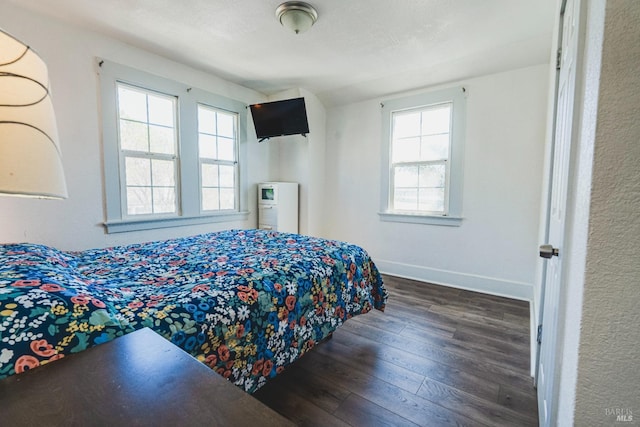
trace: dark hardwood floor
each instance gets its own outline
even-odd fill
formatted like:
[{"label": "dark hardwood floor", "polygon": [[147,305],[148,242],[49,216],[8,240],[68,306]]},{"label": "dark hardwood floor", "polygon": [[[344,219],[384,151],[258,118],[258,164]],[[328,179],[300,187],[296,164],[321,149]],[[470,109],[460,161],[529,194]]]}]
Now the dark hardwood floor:
[{"label": "dark hardwood floor", "polygon": [[534,426],[538,424],[536,395],[529,372],[529,303],[387,276],[383,276],[390,295],[385,313],[376,311],[351,319],[335,332],[332,339],[319,345],[253,395],[273,409],[299,425],[308,426],[436,426],[445,425],[494,426]]}]

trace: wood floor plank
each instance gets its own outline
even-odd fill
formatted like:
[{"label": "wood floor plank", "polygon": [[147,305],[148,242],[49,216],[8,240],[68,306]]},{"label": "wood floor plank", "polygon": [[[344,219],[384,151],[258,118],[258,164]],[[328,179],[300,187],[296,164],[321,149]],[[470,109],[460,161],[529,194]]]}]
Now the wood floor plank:
[{"label": "wood floor plank", "polygon": [[293,365],[286,371],[286,375],[281,375],[279,379],[281,387],[285,387],[305,399],[313,403],[317,406],[331,413],[337,409],[340,405],[352,392],[339,384],[331,383],[325,378],[321,376],[310,376],[297,365]]},{"label": "wood floor plank", "polygon": [[[500,386],[497,382],[476,376],[472,373],[440,363],[431,360],[390,346],[385,346],[376,350],[376,356],[381,360],[388,361],[411,371],[415,373],[452,386],[456,388],[490,401],[496,401],[498,398]],[[345,345],[371,345],[368,340],[344,330],[341,330],[335,333],[334,341],[339,342],[343,340]]]},{"label": "wood floor plank", "polygon": [[351,394],[333,414],[352,426],[357,427],[418,427],[418,425],[400,416],[396,413],[381,407],[355,394]]},{"label": "wood floor plank", "polygon": [[339,339],[334,339],[318,348],[318,352],[327,356],[339,359],[341,363],[353,369],[358,369],[367,374],[387,382],[412,393],[416,393],[422,384],[424,376],[396,364],[381,359],[378,354],[377,349],[369,344],[361,346],[348,346],[341,343]]},{"label": "wood floor plank", "polygon": [[521,413],[533,414],[537,412],[537,398],[535,389],[518,389],[505,385],[501,385],[499,392],[498,403]]},{"label": "wood floor plank", "polygon": [[490,359],[492,362],[502,364],[519,369],[526,369],[529,365],[527,351],[520,348],[516,348],[508,345],[508,343],[500,343],[499,340],[493,340],[484,335],[475,335],[467,334],[457,331],[451,339],[444,339],[427,334],[422,330],[408,327],[399,335],[408,337],[416,340],[421,339],[431,345],[437,345],[446,350],[464,355],[471,354],[481,358]]},{"label": "wood floor plank", "polygon": [[[330,426],[345,427],[350,425],[345,422],[301,396],[294,390],[285,386],[289,381],[281,381],[279,387],[270,384],[253,394],[257,399],[299,426],[320,427]],[[285,376],[286,372],[280,375]],[[277,393],[272,390],[277,389]]]},{"label": "wood floor plank", "polygon": [[511,381],[522,382],[522,375],[517,375],[521,368],[510,366],[504,367],[497,364],[494,360],[485,358],[473,349],[455,348],[454,343],[450,343],[449,349],[442,347],[437,341],[415,340],[410,340],[405,337],[377,330],[374,326],[347,322],[342,328],[382,344],[392,346],[430,359],[451,366],[461,366],[467,370],[481,372],[491,376],[496,375],[506,380],[507,376]]},{"label": "wood floor plank", "polygon": [[463,342],[470,346],[477,346],[478,341],[481,340],[480,346],[485,348],[492,349],[493,351],[505,353],[524,361],[526,366],[529,362],[529,345],[522,343],[506,339],[502,333],[495,333],[491,335],[483,334],[479,334],[471,330],[461,326],[453,335],[453,340]]},{"label": "wood floor plank", "polygon": [[339,363],[335,359],[326,357],[315,352],[310,352],[306,357],[305,369],[311,365],[311,374],[319,372],[335,381],[347,381],[350,385],[352,392],[388,410],[401,414],[405,418],[421,426],[456,426],[477,425],[470,419],[461,414],[438,405],[413,393],[408,392],[376,378],[365,374],[357,370],[350,369]]},{"label": "wood floor plank", "polygon": [[502,426],[506,427],[519,426],[533,426],[537,425],[537,419],[527,416],[495,403],[480,399],[476,397],[443,384],[433,381],[427,379],[417,394],[427,399],[444,407],[460,411],[474,419],[489,425],[496,427]]},{"label": "wood floor plank", "polygon": [[409,426],[471,425],[476,426],[520,426],[537,425],[537,401],[529,371],[529,304],[525,302],[388,276],[383,276],[390,296],[385,313],[373,312],[349,320],[333,334],[333,339],[319,345],[253,395],[298,425]]},{"label": "wood floor plank", "polygon": [[[367,319],[362,316],[356,316],[349,321],[360,322],[365,321],[363,322],[369,323],[374,319],[376,324],[380,329],[395,333],[400,333],[407,325],[406,321],[399,316],[394,316],[387,313],[382,313],[378,311],[367,313]],[[454,331],[448,331],[449,336],[453,336]]]},{"label": "wood floor plank", "polygon": [[528,338],[528,327],[516,326],[499,319],[491,318],[462,310],[454,309],[449,306],[432,306],[428,312],[438,314],[442,317],[448,318],[453,322],[459,325],[466,324],[471,328],[482,329],[490,333],[497,330],[502,330],[506,337],[517,342],[522,340],[524,332]]},{"label": "wood floor plank", "polygon": [[491,307],[492,309],[501,311],[505,314],[509,313],[510,314],[521,318],[528,319],[529,313],[529,303],[524,301],[518,301],[522,304],[518,304],[512,300],[509,300],[505,298],[479,294],[477,293],[470,293],[465,295],[461,295],[458,299],[459,303],[467,304],[474,307],[488,308]]},{"label": "wood floor plank", "polygon": [[[494,319],[485,317],[459,310],[455,310],[450,308],[436,305],[431,305],[429,309],[422,309],[403,301],[390,301],[387,305],[391,310],[391,315],[401,318],[405,316],[409,319],[418,323],[448,327],[450,328],[462,325],[474,327],[497,328],[501,330],[513,332],[517,334],[524,334],[528,333],[528,324],[525,327],[521,318],[516,321],[501,319]],[[505,313],[505,317],[510,315]]]}]

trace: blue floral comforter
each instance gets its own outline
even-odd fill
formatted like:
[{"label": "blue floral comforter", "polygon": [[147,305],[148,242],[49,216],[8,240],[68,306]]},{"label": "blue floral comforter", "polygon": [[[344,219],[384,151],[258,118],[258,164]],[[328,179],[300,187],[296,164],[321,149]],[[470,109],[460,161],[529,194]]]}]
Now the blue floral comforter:
[{"label": "blue floral comforter", "polygon": [[363,248],[342,242],[260,230],[232,230],[179,239],[79,252],[65,252],[35,244],[0,244],[0,378],[31,369],[144,327],[151,328],[248,392],[253,392],[331,333],[347,319],[375,308],[383,310],[387,295],[376,267]]}]

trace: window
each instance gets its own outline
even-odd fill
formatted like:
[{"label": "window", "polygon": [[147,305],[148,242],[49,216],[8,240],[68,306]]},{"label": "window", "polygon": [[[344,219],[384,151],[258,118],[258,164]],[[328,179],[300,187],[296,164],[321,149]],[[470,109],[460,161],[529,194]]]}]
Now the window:
[{"label": "window", "polygon": [[198,136],[201,182],[201,207],[202,211],[231,210],[235,209],[237,172],[236,150],[237,120],[237,114],[221,111],[214,108],[198,104]]},{"label": "window", "polygon": [[118,120],[118,139],[120,144],[121,172],[121,181],[124,185],[123,194],[124,210],[127,216],[151,214],[177,213],[177,189],[176,185],[177,165],[176,97],[160,94],[120,83],[117,83]]},{"label": "window", "polygon": [[383,103],[383,161],[384,165],[383,178],[383,194],[381,218],[389,221],[412,222],[448,225],[457,225],[461,224],[462,188],[462,166],[464,119],[464,88],[458,88],[408,97]]},{"label": "window", "polygon": [[247,219],[246,185],[241,178],[241,161],[246,155],[242,142],[245,138],[246,120],[246,106],[241,103],[166,79],[116,64],[101,61],[105,186],[107,219],[105,223],[108,233],[242,219]]}]

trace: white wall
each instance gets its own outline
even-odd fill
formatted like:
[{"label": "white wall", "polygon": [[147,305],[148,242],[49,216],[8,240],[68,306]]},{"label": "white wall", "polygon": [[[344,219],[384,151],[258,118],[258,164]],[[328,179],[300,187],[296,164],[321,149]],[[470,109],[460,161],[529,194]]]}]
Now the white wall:
[{"label": "white wall", "polygon": [[267,144],[274,149],[276,153],[270,163],[269,180],[274,181],[295,182],[299,183],[299,233],[309,235],[322,236],[324,221],[323,213],[324,205],[324,191],[326,128],[326,116],[325,107],[314,94],[302,88],[298,88],[282,92],[269,97],[269,100],[278,100],[299,97],[304,97],[310,133],[306,136],[294,135],[274,138],[261,144]]},{"label": "white wall", "polygon": [[[383,222],[379,220],[380,194],[381,118],[380,103],[385,99],[376,99],[329,109],[327,119],[325,226],[327,236],[360,244],[368,250],[383,272],[523,299],[532,299],[538,244],[538,230],[548,90],[548,65],[540,65],[456,82],[447,86],[462,85],[467,88],[467,123],[464,168],[463,225],[454,227]],[[387,98],[398,98],[398,93]]]},{"label": "white wall", "polygon": [[268,179],[271,150],[268,146],[256,144],[252,122],[248,122],[248,160],[245,165],[249,187],[249,208],[251,213],[247,221],[241,221],[106,235],[101,224],[104,220],[102,156],[99,89],[95,58],[100,57],[172,79],[249,104],[265,100],[264,96],[254,91],[135,48],[89,31],[70,27],[61,22],[40,16],[3,2],[0,18],[0,27],[33,47],[48,65],[54,106],[56,113],[69,195],[68,200],[60,201],[9,198],[0,198],[0,242],[18,242],[27,241],[52,245],[64,249],[80,249],[175,237],[234,227],[244,228],[255,227],[257,221],[255,207],[255,183]]}]

